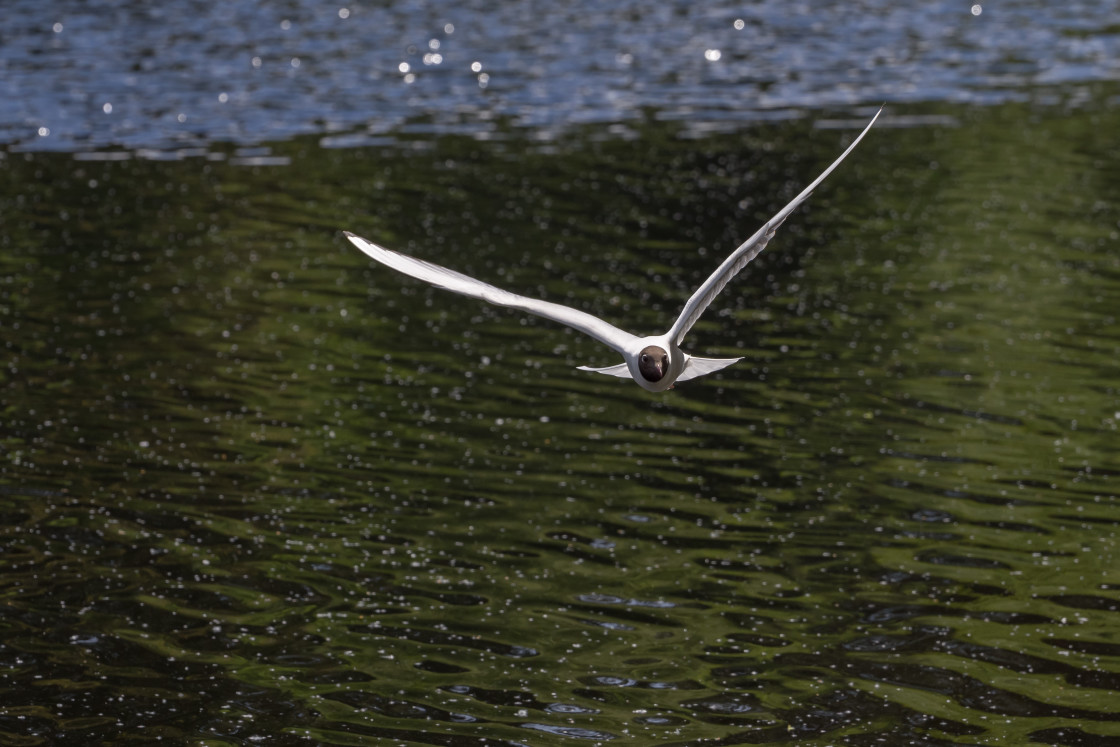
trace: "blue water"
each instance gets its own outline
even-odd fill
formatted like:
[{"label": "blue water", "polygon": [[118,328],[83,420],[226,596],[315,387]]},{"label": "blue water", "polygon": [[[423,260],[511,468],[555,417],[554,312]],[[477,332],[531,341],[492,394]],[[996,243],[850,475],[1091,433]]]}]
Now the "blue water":
[{"label": "blue water", "polygon": [[696,135],[807,109],[834,109],[858,103],[950,101],[990,104],[1036,96],[1059,96],[1074,104],[1087,95],[1084,83],[1120,78],[1120,2],[927,3],[710,3],[582,2],[326,4],[301,0],[281,4],[260,2],[192,3],[35,2],[5,2],[5,21],[0,30],[0,142],[19,149],[76,151],[129,150],[145,155],[181,155],[217,142],[250,145],[305,134],[320,134],[329,147],[368,144],[415,134],[462,132],[496,138],[508,127],[530,128],[543,139],[578,123],[602,124],[605,134],[626,135],[626,125],[650,116],[684,121]]}]

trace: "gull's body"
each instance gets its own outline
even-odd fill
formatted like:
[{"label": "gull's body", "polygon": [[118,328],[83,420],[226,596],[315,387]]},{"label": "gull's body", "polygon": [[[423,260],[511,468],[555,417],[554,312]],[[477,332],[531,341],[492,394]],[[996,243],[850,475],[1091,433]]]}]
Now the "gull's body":
[{"label": "gull's body", "polygon": [[345,232],[350,241],[372,258],[398,271],[441,288],[503,306],[514,308],[564,324],[584,333],[620,353],[625,363],[603,368],[578,367],[584,370],[625,378],[630,377],[647,391],[664,391],[678,381],[685,381],[719,370],[736,362],[741,358],[719,359],[701,358],[687,354],[679,347],[684,337],[707,307],[737,273],[761,252],[781,224],[844,159],[864,137],[881,113],[881,108],[868,125],[840,156],[814,181],[731,254],[694,293],[669,331],[661,335],[640,337],[624,331],[590,314],[563,305],[515,294],[438,265],[387,250],[349,232]]}]

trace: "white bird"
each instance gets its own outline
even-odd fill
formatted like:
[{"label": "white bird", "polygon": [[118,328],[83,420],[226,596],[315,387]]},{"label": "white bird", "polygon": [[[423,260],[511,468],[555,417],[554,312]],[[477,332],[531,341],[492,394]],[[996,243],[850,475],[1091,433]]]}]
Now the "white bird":
[{"label": "white bird", "polygon": [[602,368],[578,367],[583,370],[624,378],[630,377],[644,389],[655,392],[667,390],[678,381],[686,381],[727,367],[742,358],[705,358],[689,355],[680,348],[683,338],[714,299],[736,274],[762,251],[782,223],[841,162],[862,140],[882,112],[881,107],[869,124],[839,157],[807,187],[732,253],[691,296],[669,331],[661,335],[640,337],[620,329],[588,313],[559,304],[523,296],[501,289],[452,270],[380,247],[348,231],[344,233],[351,242],[370,257],[400,272],[444,289],[499,305],[513,308],[567,325],[594,338],[622,355],[624,363]]}]

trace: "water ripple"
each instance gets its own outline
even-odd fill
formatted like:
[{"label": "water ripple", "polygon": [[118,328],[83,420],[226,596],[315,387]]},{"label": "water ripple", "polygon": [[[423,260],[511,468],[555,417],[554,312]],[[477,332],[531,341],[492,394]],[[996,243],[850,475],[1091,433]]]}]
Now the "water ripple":
[{"label": "water ripple", "polygon": [[[910,8],[877,0],[850,6],[797,2],[768,5],[621,2],[612,4],[460,3],[453,8],[425,1],[336,7],[301,0],[278,7],[247,0],[216,4],[173,2],[127,9],[104,3],[44,3],[18,0],[6,4],[6,27],[0,31],[0,142],[17,149],[69,151],[100,159],[100,151],[116,150],[153,158],[180,158],[195,152],[227,158],[223,144],[252,145],[304,135],[318,135],[326,147],[367,146],[461,132],[482,140],[503,138],[512,126],[549,141],[573,127],[600,124],[604,135],[623,137],[648,115],[683,124],[693,138],[741,128],[745,122],[791,117],[794,110],[847,108],[862,103],[942,101],[990,104],[1019,100],[1037,88],[1041,98],[1063,97],[1075,105],[1092,95],[1083,84],[1120,77],[1120,35],[1115,32],[1114,8],[1107,3],[1023,3],[995,8],[943,0]],[[287,166],[287,157],[263,153],[231,159],[245,166]]]},{"label": "water ripple", "polygon": [[1117,541],[1116,299],[1120,294],[1114,211],[1117,111],[1105,86],[1097,109],[933,107],[961,126],[887,130],[807,205],[695,331],[697,353],[746,355],[741,365],[652,399],[633,385],[571,370],[610,355],[578,335],[392,277],[345,248],[337,226],[361,224],[395,247],[647,329],[663,323],[718,257],[827,163],[848,134],[797,121],[708,136],[656,118],[631,122],[632,139],[578,129],[544,147],[530,137],[494,144],[458,136],[432,138],[421,148],[316,149],[314,138],[270,145],[292,168],[183,160],[76,160],[63,153],[8,154],[0,169],[0,413],[0,626],[0,742],[45,744],[145,742],[512,745],[607,741],[634,744],[1096,742],[1120,736]]}]

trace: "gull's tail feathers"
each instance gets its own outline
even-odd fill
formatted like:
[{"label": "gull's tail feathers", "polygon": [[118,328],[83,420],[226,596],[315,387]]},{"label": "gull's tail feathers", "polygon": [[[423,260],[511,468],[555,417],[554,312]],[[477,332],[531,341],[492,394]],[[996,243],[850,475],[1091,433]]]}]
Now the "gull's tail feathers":
[{"label": "gull's tail feathers", "polygon": [[723,359],[707,358],[691,356],[686,363],[684,370],[678,378],[677,382],[687,381],[723,369],[743,359],[741,358]]},{"label": "gull's tail feathers", "polygon": [[632,378],[627,364],[623,363],[618,365],[601,368],[596,368],[584,366],[577,366],[579,370],[594,372],[622,378]]}]

